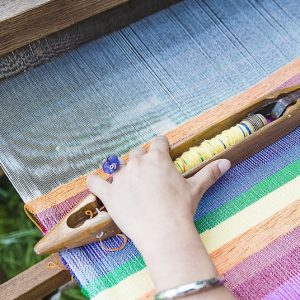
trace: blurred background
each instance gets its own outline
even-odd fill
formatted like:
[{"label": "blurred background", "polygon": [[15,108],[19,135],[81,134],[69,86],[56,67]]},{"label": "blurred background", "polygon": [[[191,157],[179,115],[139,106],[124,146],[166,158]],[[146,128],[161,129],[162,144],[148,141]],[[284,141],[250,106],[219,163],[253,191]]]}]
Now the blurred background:
[{"label": "blurred background", "polygon": [[[3,283],[43,259],[45,257],[37,256],[32,249],[41,236],[40,232],[27,217],[23,209],[23,202],[6,176],[0,176],[0,283]],[[62,289],[47,297],[47,299],[56,300],[60,299],[64,300],[71,299],[86,299],[82,295],[78,286],[73,287],[63,287]]]}]

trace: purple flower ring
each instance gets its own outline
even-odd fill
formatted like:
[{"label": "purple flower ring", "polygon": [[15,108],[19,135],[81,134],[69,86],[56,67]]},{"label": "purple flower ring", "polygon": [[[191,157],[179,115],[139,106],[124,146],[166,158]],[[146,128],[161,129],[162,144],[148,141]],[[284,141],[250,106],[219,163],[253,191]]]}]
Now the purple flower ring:
[{"label": "purple flower ring", "polygon": [[103,161],[102,168],[104,172],[108,174],[112,174],[118,170],[121,164],[119,159],[118,156],[114,155],[110,155]]}]

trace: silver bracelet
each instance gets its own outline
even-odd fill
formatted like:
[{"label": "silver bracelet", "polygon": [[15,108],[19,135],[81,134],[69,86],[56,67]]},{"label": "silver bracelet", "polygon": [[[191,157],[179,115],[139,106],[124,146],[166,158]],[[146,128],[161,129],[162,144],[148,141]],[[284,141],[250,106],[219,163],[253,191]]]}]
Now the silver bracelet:
[{"label": "silver bracelet", "polygon": [[223,285],[223,281],[224,280],[219,277],[209,279],[195,282],[187,284],[174,288],[163,291],[155,295],[155,300],[161,300],[176,299],[176,298],[188,296],[194,294],[219,286]]}]

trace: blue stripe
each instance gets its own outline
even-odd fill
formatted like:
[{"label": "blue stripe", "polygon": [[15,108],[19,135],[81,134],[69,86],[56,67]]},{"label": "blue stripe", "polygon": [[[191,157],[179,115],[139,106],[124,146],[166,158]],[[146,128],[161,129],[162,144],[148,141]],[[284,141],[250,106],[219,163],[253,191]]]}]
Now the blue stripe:
[{"label": "blue stripe", "polygon": [[241,122],[240,125],[244,126],[248,132],[250,136],[252,133],[249,127],[243,122]]}]

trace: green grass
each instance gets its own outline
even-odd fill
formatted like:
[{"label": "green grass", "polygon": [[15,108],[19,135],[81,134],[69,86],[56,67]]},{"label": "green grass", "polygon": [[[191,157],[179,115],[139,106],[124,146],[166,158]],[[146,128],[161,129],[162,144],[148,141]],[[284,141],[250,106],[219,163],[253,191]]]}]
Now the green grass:
[{"label": "green grass", "polygon": [[[37,241],[40,239],[41,235],[40,231],[33,225],[24,212],[23,207],[23,203],[19,196],[9,181],[5,176],[0,177],[0,283],[4,282],[30,267],[44,258],[35,254],[33,248]],[[80,300],[85,299],[82,295],[78,287],[70,288],[64,291],[61,297],[62,300],[76,299]]]}]

